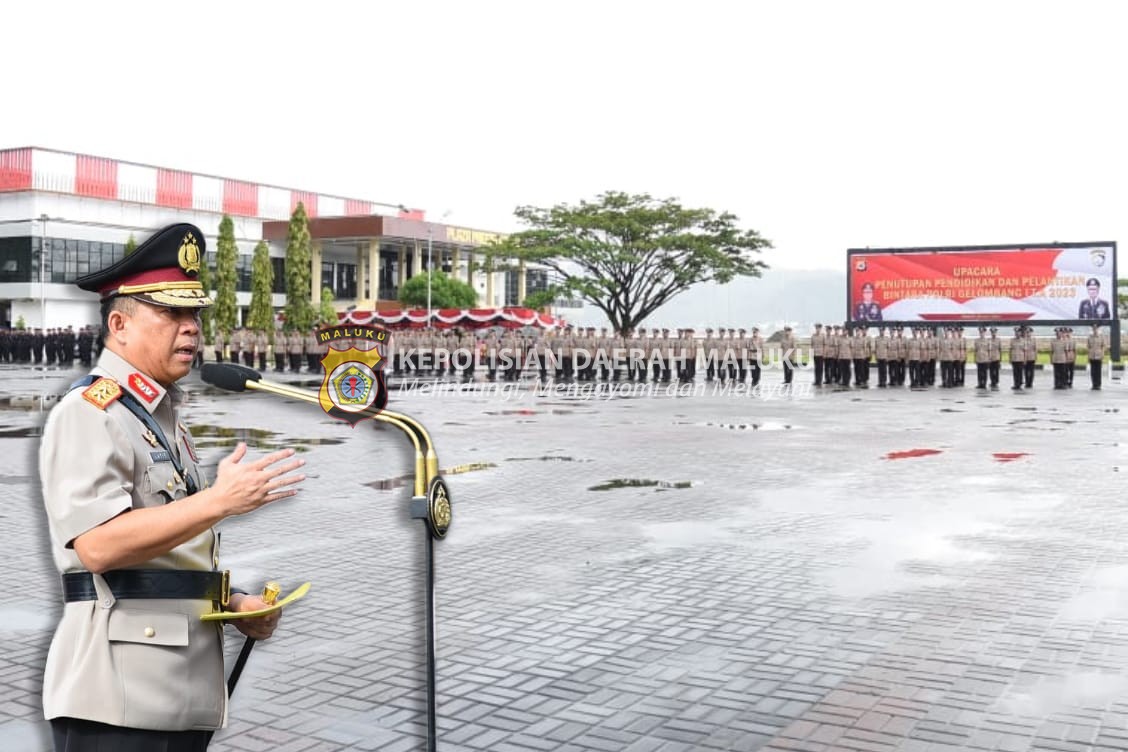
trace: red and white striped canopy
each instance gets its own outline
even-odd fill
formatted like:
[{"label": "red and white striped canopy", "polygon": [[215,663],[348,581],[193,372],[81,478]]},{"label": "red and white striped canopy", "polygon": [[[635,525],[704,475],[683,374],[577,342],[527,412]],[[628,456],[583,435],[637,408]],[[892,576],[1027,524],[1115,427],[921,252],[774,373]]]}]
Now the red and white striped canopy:
[{"label": "red and white striped canopy", "polygon": [[[478,309],[433,309],[432,314],[432,327],[438,329],[460,328],[475,329],[497,326],[513,329],[529,326],[547,329],[553,329],[567,325],[563,320],[531,309],[520,307]],[[342,324],[373,325],[385,326],[391,329],[418,329],[427,327],[427,309],[395,309],[380,311],[354,311],[338,314]]]}]

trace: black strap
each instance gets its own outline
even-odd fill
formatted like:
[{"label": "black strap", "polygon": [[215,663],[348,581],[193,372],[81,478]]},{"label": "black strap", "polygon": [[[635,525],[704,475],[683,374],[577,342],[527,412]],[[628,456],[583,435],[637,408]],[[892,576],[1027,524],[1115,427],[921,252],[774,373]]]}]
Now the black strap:
[{"label": "black strap", "polygon": [[[226,603],[229,591],[225,572],[193,570],[124,569],[107,571],[102,574],[116,599],[182,599],[209,600]],[[97,600],[98,595],[90,572],[70,572],[62,574],[62,588],[65,602]]]},{"label": "black strap", "polygon": [[[121,387],[121,394],[119,402],[145,425],[155,436],[160,444],[167,452],[176,472],[185,482],[189,496],[198,492],[198,488],[194,479],[185,470],[183,466],[177,459],[177,453],[169,443],[160,426],[157,422],[131,393]],[[81,387],[88,386],[103,377],[92,374],[75,381],[68,391]]]},{"label": "black strap", "polygon": [[123,389],[119,402],[144,424],[154,434],[161,445],[168,453],[175,470],[184,481],[187,487],[188,496],[197,493],[198,489],[194,480],[190,475],[186,473],[182,465],[176,458],[176,452],[169,443],[158,423],[131,393]]}]

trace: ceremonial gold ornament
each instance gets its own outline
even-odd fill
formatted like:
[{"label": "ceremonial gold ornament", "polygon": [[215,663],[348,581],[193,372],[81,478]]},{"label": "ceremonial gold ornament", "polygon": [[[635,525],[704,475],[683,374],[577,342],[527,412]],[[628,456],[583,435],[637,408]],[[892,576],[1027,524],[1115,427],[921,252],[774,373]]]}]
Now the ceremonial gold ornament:
[{"label": "ceremonial gold ornament", "polygon": [[178,261],[180,266],[186,274],[193,275],[198,273],[200,269],[201,256],[199,247],[193,234],[189,232],[185,236],[179,249],[178,256]]},{"label": "ceremonial gold ornament", "polygon": [[156,436],[154,432],[150,429],[146,429],[142,435],[143,437],[151,446],[156,447],[159,445],[159,441]]},{"label": "ceremonial gold ornament", "polygon": [[201,621],[222,621],[245,618],[251,618],[266,615],[278,611],[304,597],[310,589],[311,583],[305,582],[288,595],[265,608],[247,612],[216,611],[200,616]]},{"label": "ceremonial gold ornament", "polygon": [[273,605],[281,591],[281,587],[279,583],[272,581],[265,584],[262,592],[261,599],[268,605]]},{"label": "ceremonial gold ornament", "polygon": [[444,537],[452,521],[452,510],[450,500],[445,483],[441,478],[434,478],[429,494],[429,520],[432,531],[436,538]]}]

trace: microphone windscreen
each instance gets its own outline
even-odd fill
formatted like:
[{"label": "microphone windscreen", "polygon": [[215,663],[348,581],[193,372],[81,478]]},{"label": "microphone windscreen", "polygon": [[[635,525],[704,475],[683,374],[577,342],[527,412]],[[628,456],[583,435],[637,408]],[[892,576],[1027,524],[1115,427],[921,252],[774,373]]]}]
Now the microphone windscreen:
[{"label": "microphone windscreen", "polygon": [[228,391],[240,392],[245,391],[247,381],[260,381],[262,377],[258,371],[248,367],[233,363],[205,363],[202,367],[200,373],[202,380],[207,383]]}]

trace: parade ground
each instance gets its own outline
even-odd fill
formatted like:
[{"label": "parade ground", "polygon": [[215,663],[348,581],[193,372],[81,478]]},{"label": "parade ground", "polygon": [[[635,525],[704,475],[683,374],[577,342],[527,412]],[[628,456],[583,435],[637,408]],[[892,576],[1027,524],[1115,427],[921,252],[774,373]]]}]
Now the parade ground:
[{"label": "parade ground", "polygon": [[[1073,391],[1053,391],[1048,371],[1038,372],[1033,391],[977,391],[972,368],[960,389],[811,389],[811,372],[799,371],[792,391],[778,390],[780,372],[766,372],[760,392],[655,388],[618,391],[520,386],[393,384],[388,407],[417,417],[432,433],[454,502],[450,533],[435,545],[439,746],[444,752],[687,752],[691,750],[927,751],[942,750],[1125,750],[1128,746],[1128,507],[1121,493],[1128,460],[1126,384],[1117,376],[1095,392],[1079,370]],[[240,440],[257,453],[291,445],[303,452],[310,477],[297,497],[222,524],[222,565],[247,590],[277,579],[285,592],[308,580],[312,592],[286,612],[275,638],[256,646],[231,702],[229,727],[214,737],[216,752],[411,751],[425,749],[423,528],[408,517],[412,456],[405,436],[371,420],[352,428],[311,405],[257,393],[223,394],[191,376],[183,415],[205,460],[214,464]],[[44,393],[58,393],[81,372],[5,367],[0,373],[0,529],[5,590],[0,613],[0,750],[46,752],[50,739],[40,706],[41,671],[62,598],[50,558],[35,459]],[[278,379],[316,391],[320,373]],[[243,638],[228,628],[229,666]]]}]

